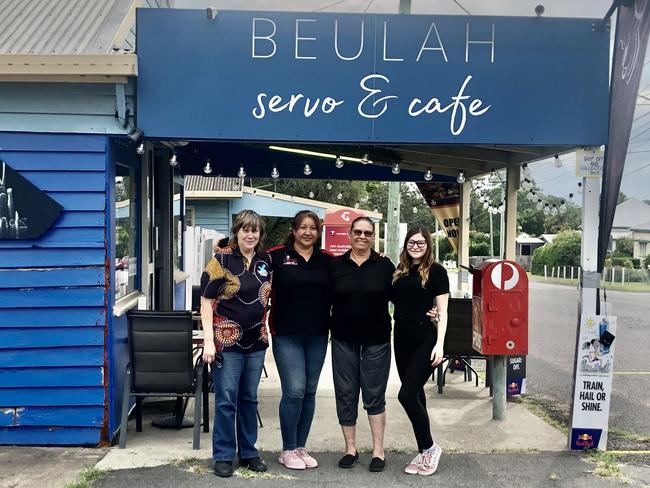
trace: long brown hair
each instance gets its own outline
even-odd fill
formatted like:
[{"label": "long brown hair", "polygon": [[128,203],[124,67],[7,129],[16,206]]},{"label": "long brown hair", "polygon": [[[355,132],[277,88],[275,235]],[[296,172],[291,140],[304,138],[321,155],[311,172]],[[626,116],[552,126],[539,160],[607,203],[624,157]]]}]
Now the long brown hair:
[{"label": "long brown hair", "polygon": [[432,251],[432,239],[429,230],[424,227],[418,226],[412,228],[407,232],[399,258],[399,263],[393,275],[392,283],[394,284],[400,277],[409,275],[410,268],[413,264],[413,261],[407,250],[407,244],[410,238],[417,234],[421,234],[425,240],[427,248],[419,264],[418,271],[421,278],[422,288],[425,288],[428,280],[430,268],[435,262]]}]

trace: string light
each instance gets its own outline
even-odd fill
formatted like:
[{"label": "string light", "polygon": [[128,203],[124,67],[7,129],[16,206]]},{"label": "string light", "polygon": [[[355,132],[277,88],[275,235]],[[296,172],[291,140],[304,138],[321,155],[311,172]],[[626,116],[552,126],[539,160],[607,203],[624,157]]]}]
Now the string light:
[{"label": "string light", "polygon": [[558,154],[555,154],[554,157],[554,166],[557,168],[561,168],[563,165],[563,163]]},{"label": "string light", "polygon": [[136,153],[139,155],[143,155],[145,151],[144,145],[145,144],[141,143],[137,146],[136,151]]},{"label": "string light", "polygon": [[424,180],[427,181],[431,181],[433,178],[432,172],[430,168],[427,168],[427,170],[424,175]]},{"label": "string light", "polygon": [[210,164],[210,159],[207,159],[204,167],[203,170],[205,174],[210,174],[212,173],[211,162]]},{"label": "string light", "polygon": [[274,179],[278,179],[280,176],[280,174],[276,166],[274,164],[273,169],[271,175],[272,178]]},{"label": "string light", "polygon": [[331,182],[328,181],[326,184],[326,188],[329,190],[331,190],[333,187],[331,183]]},{"label": "string light", "polygon": [[357,209],[360,207],[360,204],[358,200],[354,205],[354,208]]},{"label": "string light", "polygon": [[541,210],[545,207],[544,206],[542,202],[542,199],[538,199],[536,206],[537,210]]},{"label": "string light", "polygon": [[173,154],[169,161],[170,166],[174,167],[178,166],[179,162],[175,153],[173,153]]},{"label": "string light", "polygon": [[337,156],[335,163],[335,167],[339,169],[343,167],[344,166],[344,162],[341,158],[340,156]]},{"label": "string light", "polygon": [[413,214],[417,214],[418,212],[418,208],[415,206],[413,206],[412,211]]},{"label": "string light", "polygon": [[240,166],[237,176],[241,179],[246,177],[246,173],[244,167],[242,166],[244,165]]},{"label": "string light", "polygon": [[306,163],[303,170],[304,175],[308,176],[312,174],[312,170],[309,164]]},{"label": "string light", "polygon": [[559,212],[563,214],[566,213],[567,209],[566,203],[565,200],[561,200],[561,203],[559,207]]},{"label": "string light", "polygon": [[367,164],[371,164],[372,162],[369,158],[369,157],[368,153],[365,153],[361,159],[360,162],[365,165]]},{"label": "string light", "polygon": [[313,191],[310,191],[309,194],[309,198],[314,198],[315,195]]},{"label": "string light", "polygon": [[460,170],[458,175],[457,177],[457,181],[459,184],[463,184],[465,182],[465,178],[464,171]]},{"label": "string light", "polygon": [[392,172],[394,175],[398,175],[400,172],[400,168],[399,163],[395,163],[392,168]]},{"label": "string light", "polygon": [[336,197],[339,201],[340,200],[343,198],[343,194],[340,192],[339,192]]},{"label": "string light", "polygon": [[553,204],[550,211],[551,215],[556,216],[558,213],[558,209],[556,205],[557,204]]}]

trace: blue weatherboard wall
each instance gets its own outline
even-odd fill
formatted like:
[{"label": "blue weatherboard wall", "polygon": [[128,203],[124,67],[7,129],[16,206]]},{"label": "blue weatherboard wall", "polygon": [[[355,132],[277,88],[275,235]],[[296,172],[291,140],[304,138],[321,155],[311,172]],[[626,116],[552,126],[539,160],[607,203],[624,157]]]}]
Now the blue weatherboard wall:
[{"label": "blue weatherboard wall", "polygon": [[[593,29],[594,19],[559,18],[407,15],[229,11],[222,11],[211,21],[202,10],[160,9],[138,9],[137,18],[138,84],[138,125],[148,137],[168,138],[393,143],[600,145],[606,143],[607,131],[610,32],[605,29]],[[429,112],[422,111],[430,100]]]},{"label": "blue weatherboard wall", "polygon": [[100,442],[105,421],[105,357],[104,339],[107,309],[106,272],[106,192],[107,184],[106,137],[98,135],[60,135],[0,132],[0,158],[63,206],[63,212],[52,228],[42,238],[32,241],[0,241],[0,444],[96,445]]}]

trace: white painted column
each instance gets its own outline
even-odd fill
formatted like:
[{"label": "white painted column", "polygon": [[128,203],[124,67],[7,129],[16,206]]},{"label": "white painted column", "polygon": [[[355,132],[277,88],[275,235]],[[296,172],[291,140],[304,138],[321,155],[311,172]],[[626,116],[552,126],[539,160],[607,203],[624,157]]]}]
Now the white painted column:
[{"label": "white painted column", "polygon": [[459,265],[457,290],[463,295],[468,289],[467,285],[463,286],[462,276],[468,272],[459,266],[469,266],[469,256],[470,204],[470,198],[471,184],[466,181],[460,185],[460,221],[458,247],[458,267]]}]

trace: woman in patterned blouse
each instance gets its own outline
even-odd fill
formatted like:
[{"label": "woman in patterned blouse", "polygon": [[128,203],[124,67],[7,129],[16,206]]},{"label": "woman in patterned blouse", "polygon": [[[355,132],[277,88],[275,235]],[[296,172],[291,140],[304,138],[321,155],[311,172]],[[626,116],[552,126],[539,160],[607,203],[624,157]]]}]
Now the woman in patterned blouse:
[{"label": "woman in patterned blouse", "polygon": [[255,471],[266,471],[267,467],[260,457],[255,445],[257,438],[257,391],[264,362],[268,339],[264,316],[271,287],[271,264],[269,256],[263,249],[264,222],[258,214],[250,210],[245,210],[236,215],[229,246],[211,259],[201,277],[201,318],[204,335],[203,361],[216,364],[212,367],[215,396],[215,409],[213,433],[213,457],[215,474],[222,477],[232,476],[235,451],[239,456],[239,465]]}]

